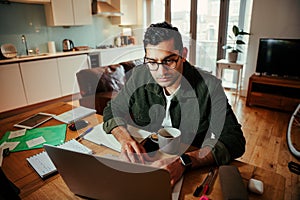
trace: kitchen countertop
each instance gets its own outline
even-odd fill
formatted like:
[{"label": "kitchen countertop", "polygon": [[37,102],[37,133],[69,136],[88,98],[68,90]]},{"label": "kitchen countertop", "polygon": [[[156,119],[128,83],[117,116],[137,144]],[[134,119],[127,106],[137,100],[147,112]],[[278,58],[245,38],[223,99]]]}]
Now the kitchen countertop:
[{"label": "kitchen countertop", "polygon": [[0,64],[6,64],[20,62],[29,61],[45,59],[53,58],[58,57],[69,56],[83,54],[87,54],[91,51],[90,50],[86,50],[84,51],[75,51],[65,52],[47,53],[41,53],[40,55],[36,55],[25,57],[14,58],[8,59],[0,60]]},{"label": "kitchen countertop", "polygon": [[139,49],[143,50],[143,46],[141,45],[129,45],[131,46],[120,47],[101,49],[92,49],[80,51],[59,52],[53,53],[41,53],[41,54],[36,56],[34,55],[32,56],[15,58],[0,60],[0,65],[3,64],[17,63],[22,62],[38,60],[53,58],[60,57],[76,55],[93,53],[106,51],[115,51],[119,49],[123,49],[125,48],[129,50],[135,49]]}]

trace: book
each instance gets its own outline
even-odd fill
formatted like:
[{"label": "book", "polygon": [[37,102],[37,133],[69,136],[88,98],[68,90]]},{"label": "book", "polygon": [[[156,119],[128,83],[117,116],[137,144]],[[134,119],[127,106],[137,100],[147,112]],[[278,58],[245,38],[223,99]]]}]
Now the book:
[{"label": "book", "polygon": [[57,120],[68,124],[69,124],[83,118],[95,113],[96,113],[96,110],[94,109],[88,108],[81,106],[78,107],[73,109],[69,111],[63,113],[59,115],[53,117]]},{"label": "book", "polygon": [[[44,152],[39,153],[27,158],[26,159],[32,167],[38,174],[41,178],[44,178],[58,171],[48,155],[46,151],[42,151]],[[76,140],[72,139],[58,146],[59,147],[65,149],[83,153],[92,154],[92,150],[82,144]]]}]

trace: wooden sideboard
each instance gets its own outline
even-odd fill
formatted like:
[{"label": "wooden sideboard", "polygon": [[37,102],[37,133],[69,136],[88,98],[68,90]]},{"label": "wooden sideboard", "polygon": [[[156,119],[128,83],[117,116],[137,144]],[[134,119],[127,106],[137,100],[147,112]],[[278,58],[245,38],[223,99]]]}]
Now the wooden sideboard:
[{"label": "wooden sideboard", "polygon": [[279,77],[252,75],[249,80],[248,92],[247,97],[246,105],[251,106],[255,105],[260,106],[277,109],[285,111],[294,111],[296,107],[300,102],[300,79],[290,79]]}]

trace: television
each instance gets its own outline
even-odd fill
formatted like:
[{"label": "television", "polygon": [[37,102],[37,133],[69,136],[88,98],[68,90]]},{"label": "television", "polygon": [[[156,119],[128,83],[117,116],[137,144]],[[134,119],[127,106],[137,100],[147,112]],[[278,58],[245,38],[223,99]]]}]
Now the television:
[{"label": "television", "polygon": [[290,78],[300,78],[300,39],[291,39],[269,38],[261,38],[259,42],[258,56],[257,59],[256,72],[262,75],[276,76]]}]

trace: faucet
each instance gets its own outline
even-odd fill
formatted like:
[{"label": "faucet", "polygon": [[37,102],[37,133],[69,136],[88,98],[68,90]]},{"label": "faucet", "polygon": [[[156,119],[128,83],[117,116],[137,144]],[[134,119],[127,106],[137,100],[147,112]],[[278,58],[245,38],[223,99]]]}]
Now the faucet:
[{"label": "faucet", "polygon": [[27,48],[27,43],[25,35],[22,35],[22,41],[25,45],[26,53],[26,55],[29,55],[28,46]]}]

